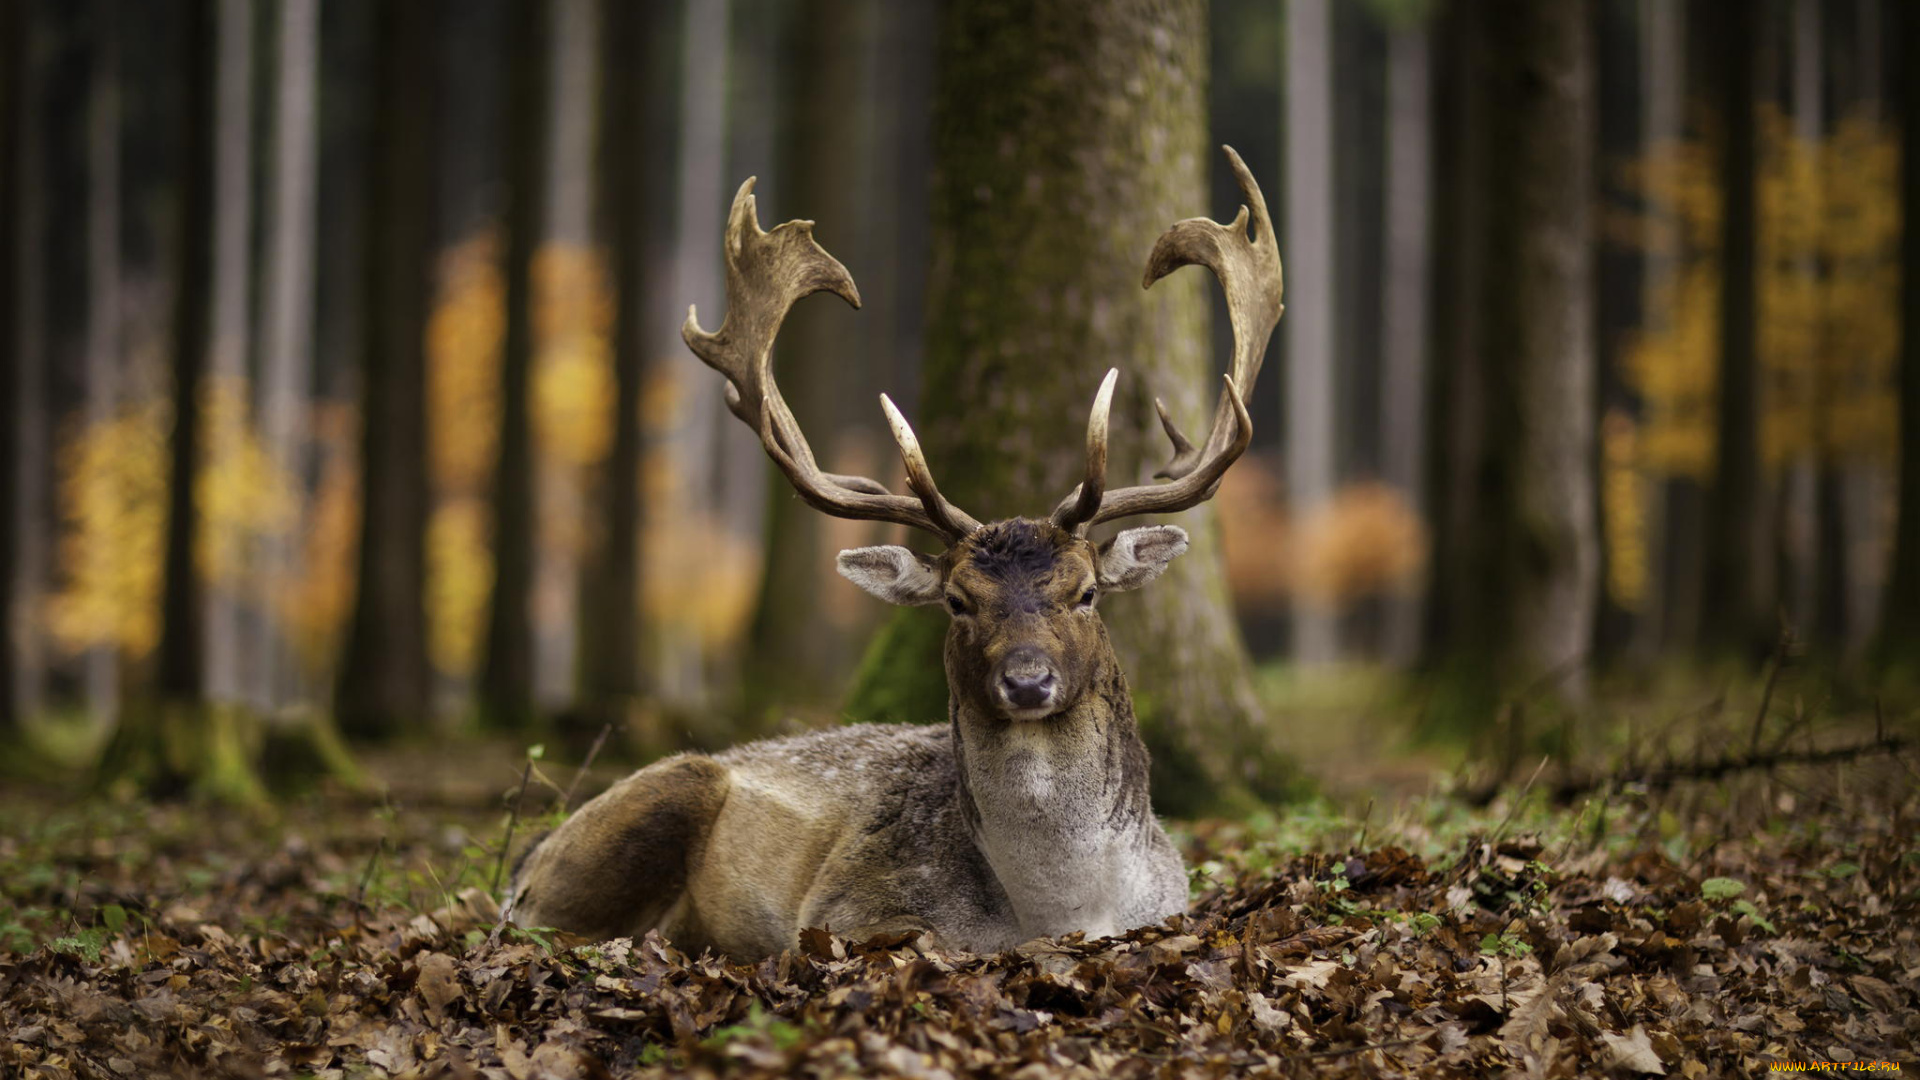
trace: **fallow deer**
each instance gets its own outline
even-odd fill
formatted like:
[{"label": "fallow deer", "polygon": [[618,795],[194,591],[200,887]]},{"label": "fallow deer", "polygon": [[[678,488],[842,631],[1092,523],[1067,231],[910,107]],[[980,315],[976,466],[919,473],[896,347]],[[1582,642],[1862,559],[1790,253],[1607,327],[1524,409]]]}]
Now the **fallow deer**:
[{"label": "fallow deer", "polygon": [[1047,516],[982,524],[941,496],[910,425],[884,394],[880,400],[904,460],[911,496],[893,493],[873,479],[822,472],[770,371],[774,337],[792,303],[816,291],[832,292],[857,308],[861,300],[849,272],[813,240],[809,220],[761,230],[749,178],[734,198],[725,235],[727,315],[718,332],[705,332],[691,309],[682,334],[695,354],[725,376],[728,408],[752,428],[804,501],[832,516],[900,523],[935,535],[947,546],[937,557],[890,545],[842,551],[838,571],[874,596],[901,605],[943,605],[952,617],[945,644],[950,722],[935,726],[856,725],[746,744],[716,755],[679,754],[640,769],[585,805],[532,849],[516,872],[507,909],[513,922],[605,938],[659,930],[679,947],[753,959],[795,946],[802,928],[823,927],[858,939],[892,931],[929,932],[944,947],[991,953],[1040,936],[1116,934],[1184,911],[1189,891],[1182,861],[1150,809],[1147,752],[1138,735],[1129,690],[1095,605],[1102,594],[1143,587],[1189,546],[1184,530],[1165,524],[1126,529],[1096,547],[1089,528],[1134,515],[1178,512],[1206,500],[1252,438],[1246,403],[1281,311],[1282,271],[1268,209],[1248,168],[1225,148],[1247,203],[1229,226],[1200,217],[1177,222],[1160,237],[1147,260],[1145,287],[1184,264],[1207,265],[1223,286],[1235,335],[1232,361],[1207,439],[1194,446],[1156,403],[1175,456],[1159,474],[1170,482],[1107,490],[1108,415],[1117,371],[1107,372],[1094,401],[1087,432],[1085,479]]}]

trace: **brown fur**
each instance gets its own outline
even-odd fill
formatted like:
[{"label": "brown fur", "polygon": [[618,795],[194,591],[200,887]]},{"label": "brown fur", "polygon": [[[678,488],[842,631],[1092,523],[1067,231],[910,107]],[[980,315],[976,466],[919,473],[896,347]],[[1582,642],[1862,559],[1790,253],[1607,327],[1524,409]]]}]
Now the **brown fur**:
[{"label": "brown fur", "polygon": [[[893,930],[930,930],[948,946],[986,952],[1073,929],[1108,935],[1184,908],[1186,879],[1177,854],[1152,816],[1147,790],[1147,755],[1137,733],[1129,692],[1087,591],[1101,581],[1120,589],[1150,580],[1186,543],[1177,530],[1141,530],[1162,561],[1150,565],[1119,559],[1045,520],[1017,519],[984,527],[924,569],[900,552],[862,564],[872,573],[919,574],[907,601],[956,603],[946,645],[951,717],[944,727],[854,726],[744,745],[711,757],[681,755],[642,769],[584,807],[537,847],[515,879],[510,916],[521,925],[548,925],[598,938],[657,928],[688,952],[710,947],[744,960],[790,948],[802,928],[823,926],[856,938]],[[1052,676],[1058,686],[1045,710],[1012,708],[996,689],[1011,664]]]}]

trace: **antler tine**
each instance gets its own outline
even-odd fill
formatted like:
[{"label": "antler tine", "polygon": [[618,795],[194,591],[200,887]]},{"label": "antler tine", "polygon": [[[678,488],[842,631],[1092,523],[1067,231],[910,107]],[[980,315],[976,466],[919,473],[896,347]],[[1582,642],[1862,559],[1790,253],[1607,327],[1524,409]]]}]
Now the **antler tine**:
[{"label": "antler tine", "polygon": [[1055,525],[1084,535],[1086,524],[1097,512],[1104,497],[1108,455],[1109,421],[1112,397],[1118,374],[1117,369],[1110,369],[1102,381],[1089,416],[1086,447],[1087,459],[1085,479],[1055,511],[1053,517]]},{"label": "antler tine", "polygon": [[843,518],[894,522],[934,533],[951,543],[979,525],[940,497],[915,443],[908,467],[917,497],[896,495],[874,479],[822,472],[802,430],[780,392],[772,372],[772,345],[793,303],[815,292],[830,291],[858,309],[859,293],[847,269],[812,238],[812,221],[788,221],[770,232],[760,229],[753,189],[757,178],[750,177],[739,187],[730,210],[725,239],[727,314],[717,332],[701,329],[696,309],[691,306],[681,334],[693,353],[726,378],[725,400],[729,410],[758,434],[765,449],[805,501],[825,513]]},{"label": "antler tine", "polygon": [[882,407],[906,468],[909,486],[920,499],[926,511],[940,529],[951,536],[964,536],[979,528],[980,523],[947,501],[939,492],[912,427],[885,393],[879,395]]},{"label": "antler tine", "polygon": [[1232,363],[1207,438],[1198,449],[1183,436],[1160,400],[1155,404],[1175,455],[1157,475],[1171,479],[1168,484],[1131,486],[1107,493],[1086,526],[1140,514],[1169,513],[1187,509],[1211,497],[1221,477],[1251,443],[1252,427],[1246,404],[1262,365],[1266,345],[1282,313],[1283,273],[1272,223],[1260,187],[1240,157],[1231,147],[1223,147],[1246,202],[1230,225],[1201,217],[1176,222],[1158,239],[1148,259],[1143,281],[1144,289],[1183,265],[1204,265],[1213,271],[1225,294],[1234,335]]}]

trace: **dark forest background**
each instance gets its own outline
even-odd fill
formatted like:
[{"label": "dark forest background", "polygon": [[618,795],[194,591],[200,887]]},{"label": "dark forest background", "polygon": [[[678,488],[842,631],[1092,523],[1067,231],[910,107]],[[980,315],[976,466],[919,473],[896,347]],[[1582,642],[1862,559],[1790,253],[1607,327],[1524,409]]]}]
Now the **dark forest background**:
[{"label": "dark forest background", "polygon": [[346,744],[496,730],[583,747],[607,729],[638,755],[845,719],[941,719],[937,613],[889,614],[833,574],[832,553],[888,530],[823,518],[796,500],[678,335],[689,303],[713,326],[724,311],[720,234],[734,187],[757,174],[762,224],[804,217],[859,281],[865,308],[802,303],[781,337],[777,374],[829,469],[900,479],[875,395],[887,391],[917,423],[944,488],[983,518],[1038,513],[1070,487],[1086,405],[1107,366],[1121,367],[1116,471],[1150,474],[1153,394],[1195,428],[1226,354],[1225,314],[1198,272],[1146,314],[1137,276],[1158,230],[1182,216],[1231,220],[1239,195],[1216,145],[1235,146],[1265,189],[1278,224],[1288,303],[1253,410],[1256,441],[1209,509],[1185,517],[1199,541],[1178,575],[1109,609],[1172,806],[1291,789],[1278,748],[1311,687],[1360,685],[1423,732],[1520,744],[1543,737],[1517,706],[1583,715],[1597,698],[1795,663],[1831,672],[1830,698],[1911,697],[1920,645],[1920,247],[1902,221],[1920,201],[1920,80],[1908,62],[1920,14],[1891,0],[1659,0],[953,3],[774,0],[0,0],[0,355],[3,359],[0,736],[149,788],[257,798],[266,776],[357,771]]}]

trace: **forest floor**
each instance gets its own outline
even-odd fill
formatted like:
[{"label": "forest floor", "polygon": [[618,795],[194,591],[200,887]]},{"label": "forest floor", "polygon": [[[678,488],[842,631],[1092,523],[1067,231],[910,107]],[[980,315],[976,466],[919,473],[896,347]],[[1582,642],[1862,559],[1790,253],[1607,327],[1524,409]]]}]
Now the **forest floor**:
[{"label": "forest floor", "polygon": [[[553,766],[514,818],[500,793],[519,785],[521,757],[497,742],[450,756],[433,747],[373,756],[368,765],[393,785],[386,800],[315,793],[262,816],[75,796],[67,789],[15,784],[0,800],[0,1077],[303,1076],[597,1077],[610,1075],[979,1077],[1227,1075],[1748,1075],[1807,1061],[1920,1066],[1920,849],[1913,843],[1920,781],[1904,752],[1666,787],[1616,786],[1556,807],[1537,773],[1480,808],[1443,794],[1405,793],[1404,763],[1383,766],[1380,804],[1321,800],[1237,821],[1184,822],[1174,829],[1193,873],[1189,914],[1112,939],[1036,941],[999,956],[953,955],[916,940],[847,941],[810,931],[798,949],[755,965],[684,956],[656,937],[596,944],[496,926],[492,890],[510,817],[522,843],[551,813],[574,772]],[[582,799],[618,771],[604,766],[579,785]]]}]

